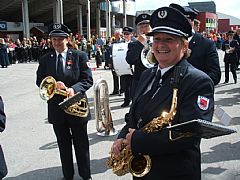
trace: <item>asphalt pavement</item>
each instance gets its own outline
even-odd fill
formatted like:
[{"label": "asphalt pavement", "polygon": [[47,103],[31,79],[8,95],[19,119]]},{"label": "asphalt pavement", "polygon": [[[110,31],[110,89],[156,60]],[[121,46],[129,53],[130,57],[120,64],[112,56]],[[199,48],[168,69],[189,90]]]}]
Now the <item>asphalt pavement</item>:
[{"label": "asphalt pavement", "polygon": [[[39,89],[35,84],[37,63],[27,63],[25,64],[14,64],[6,68],[0,68],[0,93],[5,103],[5,109],[7,116],[7,125],[6,130],[0,135],[0,142],[4,150],[9,172],[5,180],[57,180],[62,178],[61,165],[56,140],[52,127],[47,121],[47,105],[39,96]],[[240,132],[237,133],[207,140],[203,139],[201,144],[202,158],[202,180],[211,180],[215,179],[222,180],[240,180]],[[88,124],[88,129],[90,145],[92,180],[127,180],[132,178],[129,174],[122,177],[115,176],[111,170],[107,168],[106,161],[109,155],[110,148],[116,136],[107,137],[97,136],[96,123],[94,115],[94,96],[93,87],[87,92],[89,101],[92,117]],[[238,83],[235,84],[230,74],[230,83],[224,85],[224,74],[222,74],[222,78],[220,84],[215,87],[215,96],[216,114],[214,117],[214,122],[219,123],[223,123],[240,131],[240,71],[238,71]],[[113,119],[114,128],[119,131],[124,124],[124,115],[130,109],[119,107],[123,102],[123,96],[110,96],[110,106]],[[103,67],[96,69],[93,61],[90,62],[95,82],[99,78],[105,79],[108,83],[109,92],[112,92],[112,76],[110,70],[104,70]],[[222,57],[223,53],[219,51],[222,72],[224,73],[224,69]],[[75,163],[75,180],[79,179]],[[224,111],[224,118],[223,115],[219,111]]]}]

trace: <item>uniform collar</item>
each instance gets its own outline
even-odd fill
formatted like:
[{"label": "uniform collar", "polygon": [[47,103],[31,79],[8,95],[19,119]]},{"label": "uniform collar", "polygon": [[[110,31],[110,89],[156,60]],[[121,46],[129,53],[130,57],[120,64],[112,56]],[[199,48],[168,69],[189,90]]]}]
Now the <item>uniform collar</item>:
[{"label": "uniform collar", "polygon": [[59,54],[61,54],[64,60],[66,60],[68,48],[67,48],[62,52],[60,53],[58,52],[55,50],[57,56],[57,58]]}]

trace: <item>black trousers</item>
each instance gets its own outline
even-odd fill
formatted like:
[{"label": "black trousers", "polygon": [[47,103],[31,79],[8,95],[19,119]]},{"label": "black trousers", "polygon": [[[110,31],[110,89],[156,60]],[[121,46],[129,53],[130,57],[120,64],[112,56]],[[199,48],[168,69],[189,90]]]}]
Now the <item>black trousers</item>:
[{"label": "black trousers", "polygon": [[53,124],[53,128],[56,136],[57,137],[57,141],[59,148],[63,174],[65,178],[72,178],[74,175],[74,166],[73,162],[72,145],[74,146],[75,154],[78,167],[78,171],[81,178],[85,180],[91,178],[90,171],[90,165],[89,144],[87,132],[87,123],[83,124],[67,122],[67,121],[63,124]]},{"label": "black trousers", "polygon": [[126,103],[131,101],[131,97],[132,81],[132,77],[134,76],[130,75],[122,75],[121,77],[122,85],[121,83],[124,94],[125,98],[124,96],[124,102],[126,102]]},{"label": "black trousers", "polygon": [[236,70],[236,63],[234,62],[224,62],[225,68],[225,82],[228,82],[229,80],[229,67],[230,69],[230,70],[233,76],[233,79],[236,80],[237,79]]},{"label": "black trousers", "polygon": [[112,74],[113,78],[113,93],[119,93],[119,79],[117,78],[119,78],[116,73],[114,69],[111,69]]}]

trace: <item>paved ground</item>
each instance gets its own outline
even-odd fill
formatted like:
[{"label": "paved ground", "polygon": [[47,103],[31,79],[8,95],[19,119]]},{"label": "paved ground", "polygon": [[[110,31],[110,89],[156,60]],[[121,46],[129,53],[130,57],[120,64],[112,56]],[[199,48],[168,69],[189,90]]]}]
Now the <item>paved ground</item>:
[{"label": "paved ground", "polygon": [[[56,140],[51,125],[47,123],[46,103],[40,99],[37,88],[35,84],[35,73],[37,66],[34,62],[27,64],[16,64],[4,69],[0,69],[0,95],[4,98],[7,117],[7,127],[0,137],[0,142],[4,149],[9,171],[9,175],[4,179],[9,180],[59,180],[62,176],[58,150]],[[214,179],[225,180],[240,180],[240,142],[239,140],[240,134],[236,133],[229,136],[224,136],[208,140],[202,140],[202,172],[203,180],[210,180]],[[93,104],[93,92],[92,88],[88,91],[89,101],[91,106],[92,120],[90,120],[88,127],[91,155],[91,162],[92,176],[94,180],[115,180],[119,179],[124,180],[131,179],[129,175],[122,177],[115,176],[106,166],[106,161],[112,143],[115,137],[99,137],[96,133]],[[215,99],[216,106],[221,107],[232,119],[229,126],[237,128],[240,132],[240,73],[238,70],[238,84],[233,84],[231,78],[229,85],[221,84],[224,80],[224,74],[220,83],[216,88]],[[121,96],[110,97],[110,105],[114,122],[114,126],[118,131],[124,124],[124,115],[128,110],[128,108],[119,108],[124,98]],[[112,77],[110,71],[101,68],[93,71],[94,79],[102,78],[106,79],[109,85],[110,93],[112,89]],[[221,64],[223,70],[222,58],[220,58]],[[80,178],[75,174],[75,180]],[[213,121],[219,121],[215,117]],[[94,67],[93,62],[90,66]]]}]

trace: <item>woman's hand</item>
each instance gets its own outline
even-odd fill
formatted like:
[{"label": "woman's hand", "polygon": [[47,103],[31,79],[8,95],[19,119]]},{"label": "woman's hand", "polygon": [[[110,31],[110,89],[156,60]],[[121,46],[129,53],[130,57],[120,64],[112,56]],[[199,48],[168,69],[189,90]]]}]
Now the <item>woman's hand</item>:
[{"label": "woman's hand", "polygon": [[120,138],[122,139],[118,139],[113,143],[112,148],[111,148],[114,155],[117,156],[119,155],[122,149],[122,146],[124,139]]},{"label": "woman's hand", "polygon": [[123,140],[123,142],[127,147],[131,149],[131,145],[132,135],[136,129],[129,128],[129,132],[126,136],[126,139]]}]

